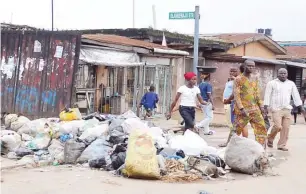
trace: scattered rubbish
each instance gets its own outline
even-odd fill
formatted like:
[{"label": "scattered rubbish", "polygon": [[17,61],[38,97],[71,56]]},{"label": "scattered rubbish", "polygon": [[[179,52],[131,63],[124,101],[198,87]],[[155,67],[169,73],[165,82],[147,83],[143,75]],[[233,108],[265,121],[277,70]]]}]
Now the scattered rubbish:
[{"label": "scattered rubbish", "polygon": [[15,152],[18,157],[23,157],[27,155],[32,155],[35,153],[31,150],[26,148],[19,147]]},{"label": "scattered rubbish", "polygon": [[[60,118],[43,118],[30,121],[24,116],[12,114],[5,114],[4,121],[7,131],[3,126],[1,132],[1,153],[10,159],[16,160],[23,167],[39,167],[51,165],[55,167],[65,165],[58,168],[73,171],[74,166],[81,171],[92,168],[109,172],[117,176],[146,179],[160,179],[166,182],[191,182],[201,180],[214,180],[219,177],[229,181],[235,179],[227,175],[229,169],[240,172],[257,176],[270,166],[270,161],[275,160],[271,155],[265,155],[262,147],[252,140],[233,136],[226,149],[218,149],[208,145],[202,137],[188,129],[183,135],[177,135],[170,131],[162,128],[151,122],[143,121],[130,111],[120,115],[103,115],[99,113],[94,113],[81,118],[78,109],[66,109],[60,113]],[[45,170],[37,170],[41,172],[48,172]],[[85,176],[84,179],[92,179]],[[204,190],[199,193],[205,194]]]},{"label": "scattered rubbish", "polygon": [[73,135],[71,134],[62,134],[64,135],[60,135],[60,140],[63,144],[64,143],[70,139],[74,138],[73,137]]}]

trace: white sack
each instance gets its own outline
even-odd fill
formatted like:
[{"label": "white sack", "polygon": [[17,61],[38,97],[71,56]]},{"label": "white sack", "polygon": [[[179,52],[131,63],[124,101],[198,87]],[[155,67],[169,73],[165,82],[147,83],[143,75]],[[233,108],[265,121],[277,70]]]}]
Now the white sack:
[{"label": "white sack", "polygon": [[108,164],[111,163],[110,156],[112,149],[107,141],[105,141],[105,138],[100,138],[102,139],[98,139],[93,142],[86,148],[78,159],[77,162],[80,163],[88,162],[89,160],[96,159],[104,158]]},{"label": "white sack", "polygon": [[44,131],[45,124],[48,123],[47,119],[43,118],[39,119],[38,119],[30,121],[26,123],[18,130],[18,134],[26,134],[31,136],[34,137],[36,136],[36,134]]},{"label": "white sack", "polygon": [[225,151],[225,162],[232,170],[243,173],[249,174],[253,174],[260,171],[260,170],[255,164],[256,160],[257,160],[264,156],[265,152],[265,151],[262,145],[255,141],[254,140],[234,135],[231,139]]},{"label": "white sack", "polygon": [[1,143],[3,147],[4,148],[9,151],[11,151],[13,152],[20,146],[21,142],[21,136],[15,132],[11,130],[1,130]]},{"label": "white sack", "polygon": [[30,121],[27,117],[23,116],[19,116],[17,120],[11,123],[11,128],[12,130],[17,132],[22,126],[28,122],[30,122]]},{"label": "white sack", "polygon": [[197,156],[206,151],[207,145],[207,144],[205,141],[205,140],[195,133],[189,130],[187,130],[184,135],[180,135],[176,136],[169,140],[169,147],[173,149],[179,150],[183,150],[186,155]]},{"label": "white sack", "polygon": [[54,159],[58,160],[60,164],[61,163],[64,162],[64,145],[59,141],[55,139],[53,139],[50,146],[49,145],[48,150],[51,156],[55,158]]},{"label": "white sack", "polygon": [[85,125],[85,121],[83,120],[72,120],[74,121],[69,121],[61,122],[59,128],[59,132],[63,134],[70,134],[70,133],[74,135],[78,133],[81,128]]},{"label": "white sack", "polygon": [[92,128],[90,128],[84,131],[82,135],[79,138],[79,139],[84,140],[88,138],[97,138],[101,136],[107,132],[109,127],[108,123],[104,123],[99,125],[98,125]]},{"label": "white sack", "polygon": [[134,130],[139,130],[146,131],[150,128],[147,125],[138,118],[129,118],[125,120],[122,124],[123,125],[121,125],[125,134],[129,134]]},{"label": "white sack", "polygon": [[6,128],[10,127],[12,122],[16,121],[18,119],[18,115],[16,114],[10,114],[6,115],[4,120],[5,122],[4,123]]}]

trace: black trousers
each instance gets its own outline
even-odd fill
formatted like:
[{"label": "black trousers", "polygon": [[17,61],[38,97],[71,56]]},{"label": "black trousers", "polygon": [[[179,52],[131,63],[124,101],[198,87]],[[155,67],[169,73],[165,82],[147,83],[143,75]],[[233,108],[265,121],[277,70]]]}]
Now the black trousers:
[{"label": "black trousers", "polygon": [[180,105],[179,110],[181,116],[184,120],[185,125],[185,129],[193,129],[195,124],[195,108],[193,107],[181,106]]}]

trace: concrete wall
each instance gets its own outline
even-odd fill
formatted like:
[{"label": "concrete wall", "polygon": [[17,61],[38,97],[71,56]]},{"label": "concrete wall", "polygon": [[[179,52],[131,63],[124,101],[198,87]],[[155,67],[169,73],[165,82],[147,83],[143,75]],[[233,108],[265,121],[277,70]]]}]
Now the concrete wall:
[{"label": "concrete wall", "polygon": [[226,52],[229,54],[234,54],[238,56],[248,56],[259,57],[264,58],[275,59],[276,57],[275,53],[274,53],[259,42],[254,42],[239,46],[235,48],[232,48]]}]

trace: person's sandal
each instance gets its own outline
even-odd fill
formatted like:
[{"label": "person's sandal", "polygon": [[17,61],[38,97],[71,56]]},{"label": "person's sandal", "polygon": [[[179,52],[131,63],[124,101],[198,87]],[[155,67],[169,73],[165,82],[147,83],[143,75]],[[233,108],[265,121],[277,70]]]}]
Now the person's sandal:
[{"label": "person's sandal", "polygon": [[268,140],[267,145],[269,148],[273,148],[273,142],[269,142]]}]

